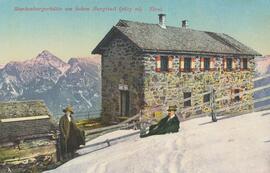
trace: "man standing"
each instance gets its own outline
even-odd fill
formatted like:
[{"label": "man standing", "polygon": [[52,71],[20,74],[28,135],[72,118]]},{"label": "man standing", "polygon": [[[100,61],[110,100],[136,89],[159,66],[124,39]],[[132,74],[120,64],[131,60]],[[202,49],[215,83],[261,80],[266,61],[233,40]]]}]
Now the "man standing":
[{"label": "man standing", "polygon": [[165,118],[161,119],[159,123],[155,125],[151,125],[149,129],[149,132],[144,134],[141,134],[140,137],[147,137],[147,136],[163,134],[170,133],[174,133],[179,131],[180,123],[177,116],[175,114],[177,107],[175,106],[170,106],[169,105],[168,114]]},{"label": "man standing", "polygon": [[81,131],[76,125],[72,116],[73,112],[74,113],[72,108],[71,106],[67,106],[63,111],[65,114],[61,117],[59,122],[60,136],[61,151],[61,155],[64,160],[73,158],[76,150],[78,149],[80,145],[84,145],[85,144],[85,140],[84,131]]}]

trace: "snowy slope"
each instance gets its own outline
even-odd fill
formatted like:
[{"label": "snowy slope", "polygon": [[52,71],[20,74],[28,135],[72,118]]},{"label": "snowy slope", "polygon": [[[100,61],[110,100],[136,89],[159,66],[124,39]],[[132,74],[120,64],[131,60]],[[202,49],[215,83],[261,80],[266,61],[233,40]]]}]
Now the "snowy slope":
[{"label": "snowy slope", "polygon": [[[253,113],[231,118],[219,120],[217,123],[211,123],[210,118],[206,117],[195,119],[181,123],[181,129],[180,133],[155,136],[141,139],[137,136],[130,137],[129,139],[112,145],[102,149],[94,148],[98,151],[92,152],[94,149],[83,149],[77,152],[83,155],[68,162],[54,170],[47,172],[54,173],[152,173],[270,173],[270,110],[258,113]],[[134,132],[133,130],[121,130],[100,137],[95,140],[88,143],[87,145],[115,137]]]},{"label": "snowy slope", "polygon": [[[270,74],[270,55],[265,55],[267,56],[256,58],[256,66],[257,76],[263,76],[267,74]],[[256,99],[258,99],[266,96],[270,96],[270,89],[269,88],[255,92],[254,97]],[[268,77],[266,78],[255,82],[255,87],[259,87],[263,86],[268,85],[270,84],[270,77]],[[259,107],[264,106],[270,104],[270,100],[266,100],[266,101],[255,103],[255,107]]]}]

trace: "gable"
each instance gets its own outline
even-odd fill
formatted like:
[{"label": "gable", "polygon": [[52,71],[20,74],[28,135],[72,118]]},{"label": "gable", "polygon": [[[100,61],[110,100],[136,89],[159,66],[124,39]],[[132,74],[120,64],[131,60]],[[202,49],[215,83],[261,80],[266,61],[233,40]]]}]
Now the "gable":
[{"label": "gable", "polygon": [[123,40],[127,41],[134,46],[140,50],[142,49],[135,43],[131,40],[116,27],[113,27],[105,36],[96,47],[92,52],[92,54],[102,54],[102,53],[104,50],[104,48],[108,47],[109,44],[113,39],[118,38],[125,39]]}]

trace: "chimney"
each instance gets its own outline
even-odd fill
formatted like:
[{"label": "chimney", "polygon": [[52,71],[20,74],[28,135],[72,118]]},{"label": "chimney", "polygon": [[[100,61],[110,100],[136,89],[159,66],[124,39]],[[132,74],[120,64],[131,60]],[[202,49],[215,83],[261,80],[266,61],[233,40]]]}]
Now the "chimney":
[{"label": "chimney", "polygon": [[188,21],[186,20],[182,20],[182,28],[187,28],[188,26]]},{"label": "chimney", "polygon": [[166,29],[165,20],[165,18],[166,14],[158,14],[159,18],[159,23],[160,27]]}]

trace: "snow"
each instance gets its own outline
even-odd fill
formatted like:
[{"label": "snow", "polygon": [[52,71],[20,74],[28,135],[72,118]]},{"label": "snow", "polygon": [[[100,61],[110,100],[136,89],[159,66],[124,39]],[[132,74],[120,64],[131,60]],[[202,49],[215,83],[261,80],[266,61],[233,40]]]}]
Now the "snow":
[{"label": "snow", "polygon": [[[136,135],[117,143],[112,143],[111,147],[102,146],[99,148],[87,148],[79,150],[80,156],[66,163],[54,170],[47,171],[51,173],[115,173],[188,173],[244,173],[248,172],[253,173],[270,173],[270,111],[252,113],[240,116],[222,119],[215,123],[212,123],[210,117],[199,118],[187,121],[181,123],[181,128],[179,133],[154,136],[144,138],[140,138]],[[126,134],[133,133],[133,130],[120,130],[102,136],[94,140],[87,143],[87,145]]]},{"label": "snow", "polygon": [[80,89],[78,92],[83,100],[86,102],[89,109],[92,107],[92,103],[83,96],[83,93]]},{"label": "snow", "polygon": [[0,70],[4,68],[5,66],[6,65],[0,64]]},{"label": "snow", "polygon": [[256,58],[256,71],[260,73],[261,74],[265,74],[267,72],[270,65],[270,57],[269,55],[267,56]]}]

